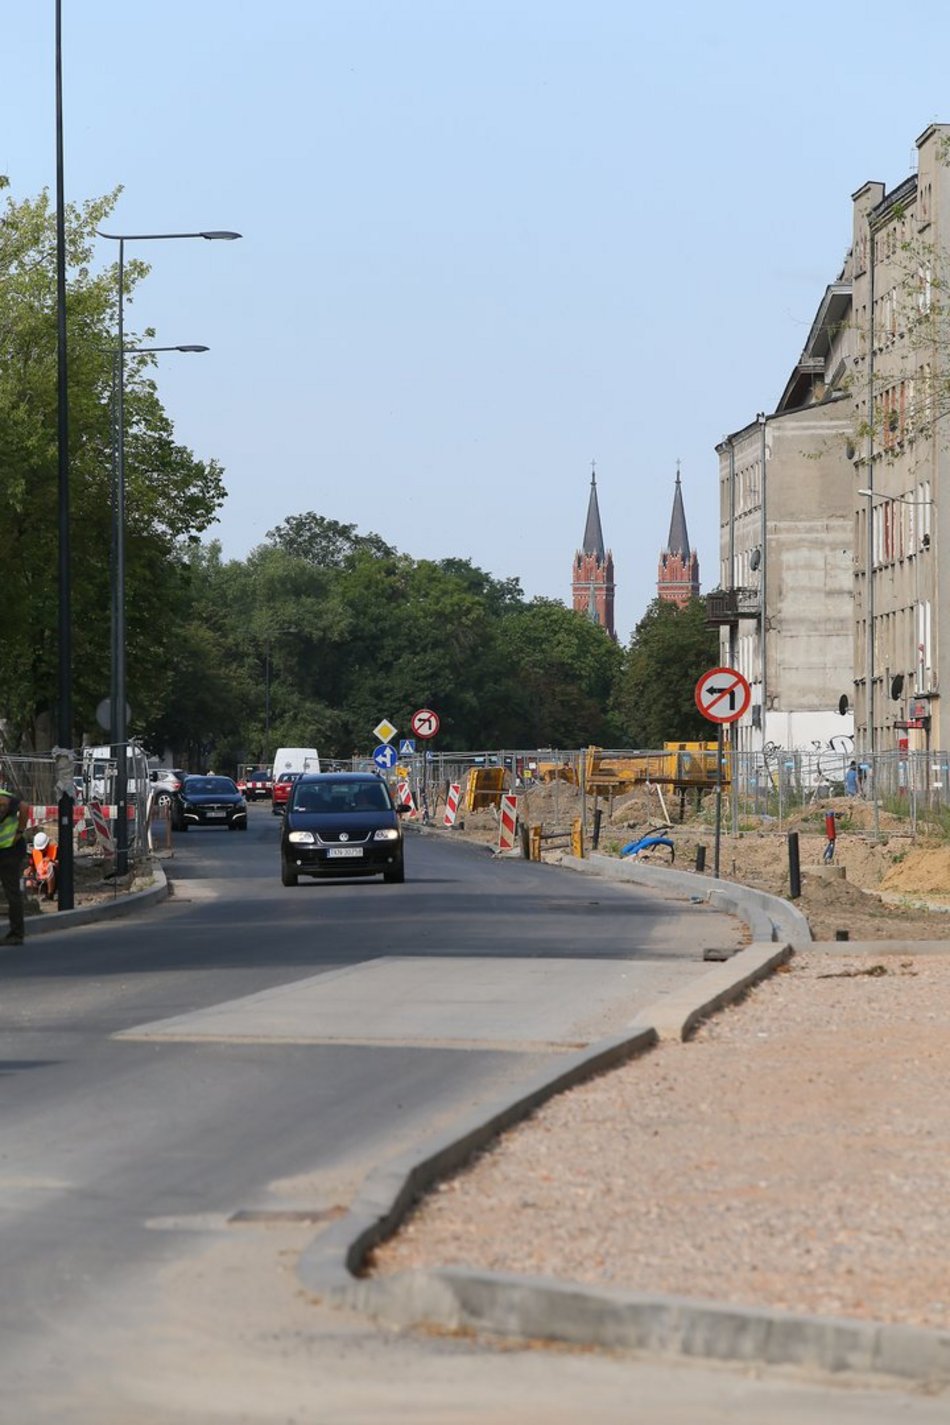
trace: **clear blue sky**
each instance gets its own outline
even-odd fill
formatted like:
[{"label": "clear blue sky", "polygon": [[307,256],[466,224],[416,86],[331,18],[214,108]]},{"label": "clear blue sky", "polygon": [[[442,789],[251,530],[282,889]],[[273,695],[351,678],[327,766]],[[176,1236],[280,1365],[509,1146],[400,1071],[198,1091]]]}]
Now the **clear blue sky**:
[{"label": "clear blue sky", "polygon": [[[76,202],[124,184],[113,228],[124,233],[223,227],[243,232],[240,244],[158,243],[139,251],[154,267],[128,315],[130,326],[155,325],[161,343],[205,342],[208,356],[162,358],[159,385],[180,441],[224,463],[229,496],[216,531],[228,556],[243,557],[282,518],[308,509],[377,533],[413,557],[467,557],[499,578],[518,576],[526,592],[569,600],[572,557],[583,533],[592,458],[596,458],[604,533],[616,561],[618,633],[624,642],[655,591],[657,556],[668,529],[676,461],[681,460],[687,519],[706,590],[718,582],[717,440],[776,404],[828,282],[837,276],[850,238],[850,194],[869,178],[893,187],[914,169],[914,140],[930,122],[949,119],[950,8],[936,0],[828,8],[811,17],[759,3],[637,5],[621,0],[287,0],[269,5],[225,0],[63,0],[67,196]],[[18,200],[54,183],[53,0],[31,0],[4,12],[0,163]]]}]

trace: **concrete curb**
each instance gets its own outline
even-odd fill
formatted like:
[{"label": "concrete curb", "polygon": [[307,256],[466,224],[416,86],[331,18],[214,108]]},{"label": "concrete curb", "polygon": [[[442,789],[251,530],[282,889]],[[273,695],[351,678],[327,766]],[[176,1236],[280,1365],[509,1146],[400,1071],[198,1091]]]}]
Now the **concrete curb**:
[{"label": "concrete curb", "polygon": [[713,878],[693,872],[642,864],[631,858],[620,860],[595,853],[583,859],[568,855],[562,856],[561,865],[585,874],[642,885],[674,895],[701,898],[718,908],[737,915],[749,925],[755,940],[785,941],[797,949],[805,948],[813,942],[806,917],[798,908],[782,898],[732,882]]},{"label": "concrete curb", "polygon": [[119,918],[157,903],[169,896],[169,890],[165,872],[157,861],[151,860],[150,865],[154,876],[155,884],[141,891],[118,896],[113,900],[27,918],[25,924],[25,940],[31,940],[39,936],[93,923]]},{"label": "concrete curb", "polygon": [[826,1318],[706,1302],[666,1295],[649,1295],[547,1280],[442,1268],[355,1282],[347,1304],[391,1325],[404,1328],[426,1324],[457,1330],[467,1328],[510,1339],[550,1340],[658,1356],[799,1368],[812,1373],[909,1380],[936,1388],[950,1381],[950,1333],[841,1318]]}]

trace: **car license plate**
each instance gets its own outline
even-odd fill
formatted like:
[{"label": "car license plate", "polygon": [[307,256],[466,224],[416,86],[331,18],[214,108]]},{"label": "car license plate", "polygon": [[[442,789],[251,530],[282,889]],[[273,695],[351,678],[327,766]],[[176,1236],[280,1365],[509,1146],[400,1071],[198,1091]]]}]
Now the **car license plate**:
[{"label": "car license plate", "polygon": [[331,847],[328,852],[328,858],[357,858],[362,857],[363,853],[362,847]]},{"label": "car license plate", "polygon": [[209,819],[214,818],[226,818],[227,813],[224,811],[213,810],[206,812],[206,815]]}]

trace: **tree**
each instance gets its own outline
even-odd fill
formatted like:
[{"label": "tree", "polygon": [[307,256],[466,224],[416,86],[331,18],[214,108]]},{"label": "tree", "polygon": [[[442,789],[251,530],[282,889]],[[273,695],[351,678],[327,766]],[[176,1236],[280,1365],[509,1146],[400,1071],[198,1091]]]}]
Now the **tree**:
[{"label": "tree", "polygon": [[695,685],[702,673],[720,662],[717,630],[706,625],[704,599],[691,599],[682,609],[670,601],[654,600],[634,631],[612,697],[610,710],[619,745],[643,749],[660,749],[665,741],[708,740],[713,725],[700,713],[695,703]]},{"label": "tree", "polygon": [[577,747],[585,745],[603,745],[609,734],[607,712],[613,683],[621,665],[621,651],[603,628],[585,616],[554,600],[537,598],[503,618],[499,637],[505,658],[507,714],[499,730],[504,745],[526,747]]},{"label": "tree", "polygon": [[396,551],[375,534],[359,535],[354,524],[344,524],[310,512],[288,517],[273,529],[267,532],[267,539],[288,554],[320,567],[341,567],[358,553],[367,553],[383,558],[392,557]]},{"label": "tree", "polygon": [[[58,490],[55,217],[45,190],[38,198],[17,203],[8,197],[0,225],[0,462],[0,565],[4,570],[4,599],[0,607],[0,641],[4,649],[4,685],[0,700],[0,722],[11,745],[35,745],[49,730],[58,678],[57,617]],[[73,659],[73,698],[77,728],[92,726],[94,708],[109,691],[112,400],[117,282],[116,267],[92,274],[93,237],[115,206],[119,190],[66,212]],[[180,540],[195,538],[211,523],[224,496],[219,466],[199,461],[177,443],[149,375],[150,357],[130,357],[126,393],[126,588],[128,684],[135,728],[159,706],[166,692],[181,578]],[[147,265],[134,260],[126,265],[127,293],[147,274]]]}]

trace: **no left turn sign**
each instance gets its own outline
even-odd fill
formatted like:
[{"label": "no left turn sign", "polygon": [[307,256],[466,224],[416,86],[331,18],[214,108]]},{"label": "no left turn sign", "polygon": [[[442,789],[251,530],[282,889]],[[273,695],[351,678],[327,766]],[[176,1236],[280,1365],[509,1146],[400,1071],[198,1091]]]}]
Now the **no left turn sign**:
[{"label": "no left turn sign", "polygon": [[743,675],[734,669],[726,667],[718,667],[704,673],[697,682],[695,690],[695,702],[700,712],[709,720],[721,724],[727,724],[739,720],[747,710],[751,701],[751,687]]},{"label": "no left turn sign", "polygon": [[424,708],[416,711],[411,717],[411,728],[417,738],[424,739],[433,737],[439,732],[440,722],[438,715],[430,709]]}]

